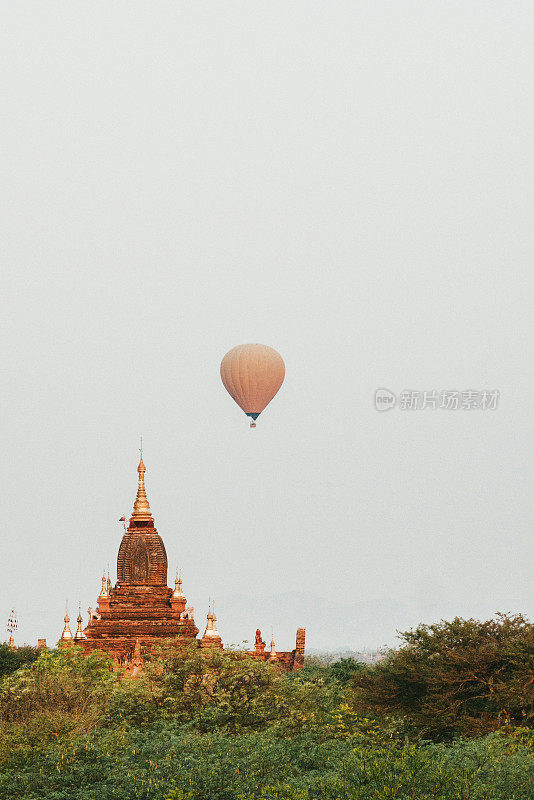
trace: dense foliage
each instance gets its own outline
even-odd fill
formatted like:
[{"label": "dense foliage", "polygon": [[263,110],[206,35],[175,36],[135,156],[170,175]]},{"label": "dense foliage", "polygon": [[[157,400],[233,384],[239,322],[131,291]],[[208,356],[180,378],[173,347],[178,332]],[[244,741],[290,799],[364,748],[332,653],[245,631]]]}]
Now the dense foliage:
[{"label": "dense foliage", "polygon": [[534,725],[534,626],[519,615],[498,615],[497,619],[484,622],[456,618],[451,622],[422,626],[401,635],[406,645],[395,651],[375,669],[366,671],[354,677],[353,685],[357,689],[359,707],[373,714],[401,715],[411,721],[422,735],[440,740],[455,734],[471,735],[484,734],[508,725]]},{"label": "dense foliage", "polygon": [[27,646],[11,649],[7,643],[0,643],[0,679],[9,674],[17,670],[26,663],[30,663],[38,658],[39,652],[36,648]]},{"label": "dense foliage", "polygon": [[[376,667],[367,667],[348,658],[330,665],[311,658],[300,673],[280,674],[276,669],[241,652],[200,651],[171,640],[146,659],[146,672],[136,680],[125,679],[111,670],[109,657],[96,653],[85,659],[76,647],[61,651],[45,651],[39,658],[4,677],[0,684],[0,800],[135,800],[391,800],[531,800],[534,796],[534,735],[532,715],[499,715],[499,702],[489,708],[470,704],[467,716],[461,703],[449,713],[447,725],[435,724],[436,742],[427,739],[432,715],[413,688],[417,674],[436,704],[439,697],[432,680],[434,666],[445,686],[456,686],[456,676],[464,674],[446,646],[454,630],[469,662],[473,650],[499,650],[501,669],[477,673],[498,675],[499,698],[505,698],[508,679],[510,698],[528,698],[527,672],[530,624],[518,617],[502,617],[490,623],[458,620],[404,634],[404,645]],[[480,722],[492,712],[491,734],[480,736]],[[396,704],[383,700],[390,681],[394,683]],[[466,735],[449,741],[436,741],[452,729]],[[441,637],[443,646],[433,648],[426,640]],[[442,720],[439,704],[435,713]]]}]

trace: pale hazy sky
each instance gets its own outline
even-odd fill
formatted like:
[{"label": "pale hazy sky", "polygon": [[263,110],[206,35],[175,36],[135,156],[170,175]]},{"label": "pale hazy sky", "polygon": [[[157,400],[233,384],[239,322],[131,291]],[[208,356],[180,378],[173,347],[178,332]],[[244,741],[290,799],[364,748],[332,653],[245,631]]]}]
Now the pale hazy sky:
[{"label": "pale hazy sky", "polygon": [[[3,628],[13,605],[19,614],[19,641],[58,640],[67,597],[72,615],[96,603],[102,567],[110,563],[114,580],[122,513],[130,514],[136,490],[139,433],[143,435],[148,497],[169,556],[169,579],[181,565],[185,592],[203,630],[209,595],[215,597],[221,635],[227,643],[252,638],[257,625],[282,648],[293,648],[295,627],[306,625],[309,647],[360,646],[394,642],[396,629],[457,614],[485,616],[500,610],[534,614],[532,541],[533,431],[533,109],[532,2],[407,1],[324,2],[69,2],[2,2],[1,298],[3,559],[0,616]],[[220,384],[219,361],[229,348],[245,341],[275,346],[286,362],[286,383],[253,430]],[[500,389],[497,411],[374,411],[373,396],[376,389]]]}]

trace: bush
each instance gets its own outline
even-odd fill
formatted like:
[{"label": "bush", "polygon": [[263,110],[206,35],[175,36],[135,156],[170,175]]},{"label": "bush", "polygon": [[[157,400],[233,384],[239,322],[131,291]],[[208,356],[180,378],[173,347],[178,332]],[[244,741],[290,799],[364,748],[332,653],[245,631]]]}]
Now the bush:
[{"label": "bush", "polygon": [[111,669],[111,659],[107,655],[96,652],[85,658],[79,647],[72,647],[67,650],[43,651],[37,660],[25,666],[8,676],[0,685],[0,753],[3,748],[17,748],[27,743],[38,745],[52,738],[57,739],[75,729],[80,733],[96,726],[109,701],[111,688],[117,680]]},{"label": "bush", "polygon": [[39,655],[39,649],[28,646],[21,647],[11,650],[6,642],[0,645],[0,680],[6,676],[14,672],[26,664],[35,661]]}]

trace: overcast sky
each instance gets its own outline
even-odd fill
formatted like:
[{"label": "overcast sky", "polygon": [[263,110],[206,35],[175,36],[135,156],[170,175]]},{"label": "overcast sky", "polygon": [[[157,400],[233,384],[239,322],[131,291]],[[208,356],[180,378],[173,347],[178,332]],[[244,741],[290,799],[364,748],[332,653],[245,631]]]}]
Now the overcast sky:
[{"label": "overcast sky", "polygon": [[[106,2],[2,3],[1,303],[3,556],[0,607],[2,629],[13,605],[19,616],[18,642],[58,641],[67,597],[72,616],[96,603],[102,570],[109,563],[114,581],[122,514],[130,515],[136,490],[139,436],[143,434],[148,498],[168,553],[170,582],[177,564],[202,631],[209,597],[215,597],[219,630],[225,643],[252,639],[257,625],[282,648],[292,648],[296,626],[307,626],[309,648],[394,644],[396,630],[454,615],[487,617],[500,609],[534,615],[532,586],[533,386],[533,4],[529,2],[448,1],[142,2]],[[228,349],[246,341],[276,347],[286,362],[285,384],[253,429],[219,382],[219,362]],[[402,390],[500,390],[497,410],[374,410],[377,387]]]}]

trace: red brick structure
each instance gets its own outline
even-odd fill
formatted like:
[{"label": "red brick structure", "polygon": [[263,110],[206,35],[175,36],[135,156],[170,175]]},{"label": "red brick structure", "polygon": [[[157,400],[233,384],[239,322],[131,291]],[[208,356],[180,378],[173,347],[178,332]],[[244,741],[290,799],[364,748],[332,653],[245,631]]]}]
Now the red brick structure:
[{"label": "red brick structure", "polygon": [[265,653],[266,643],[262,640],[260,628],[256,630],[255,639],[255,650],[248,653],[256,659],[266,661],[276,664],[286,670],[290,671],[294,671],[302,668],[304,664],[305,644],[305,628],[298,628],[296,636],[296,648],[292,651],[279,652],[275,650],[274,638],[271,639],[271,643],[269,651]]},{"label": "red brick structure", "polygon": [[[222,649],[223,645],[216,627],[216,618],[211,602],[208,613],[206,630],[201,640],[196,638],[199,632],[194,620],[194,608],[186,608],[186,598],[183,593],[181,579],[176,579],[174,591],[167,586],[167,556],[163,541],[155,527],[145,490],[144,475],[146,470],[141,456],[138,471],[138,489],[133,512],[120,544],[117,561],[117,583],[113,589],[110,581],[103,576],[97,609],[89,609],[90,618],[87,627],[82,631],[82,617],[78,615],[78,628],[74,637],[70,631],[68,613],[65,618],[65,626],[59,645],[63,647],[79,644],[87,654],[98,649],[111,653],[117,665],[124,666],[126,674],[134,676],[142,669],[141,647],[150,647],[166,638],[179,636],[186,640],[196,640],[201,647],[215,646]],[[304,629],[298,629],[296,649],[290,652],[274,652],[274,641],[270,652],[265,654],[260,632],[257,631],[254,657],[275,662],[284,669],[293,670],[302,668],[304,659]]]}]

